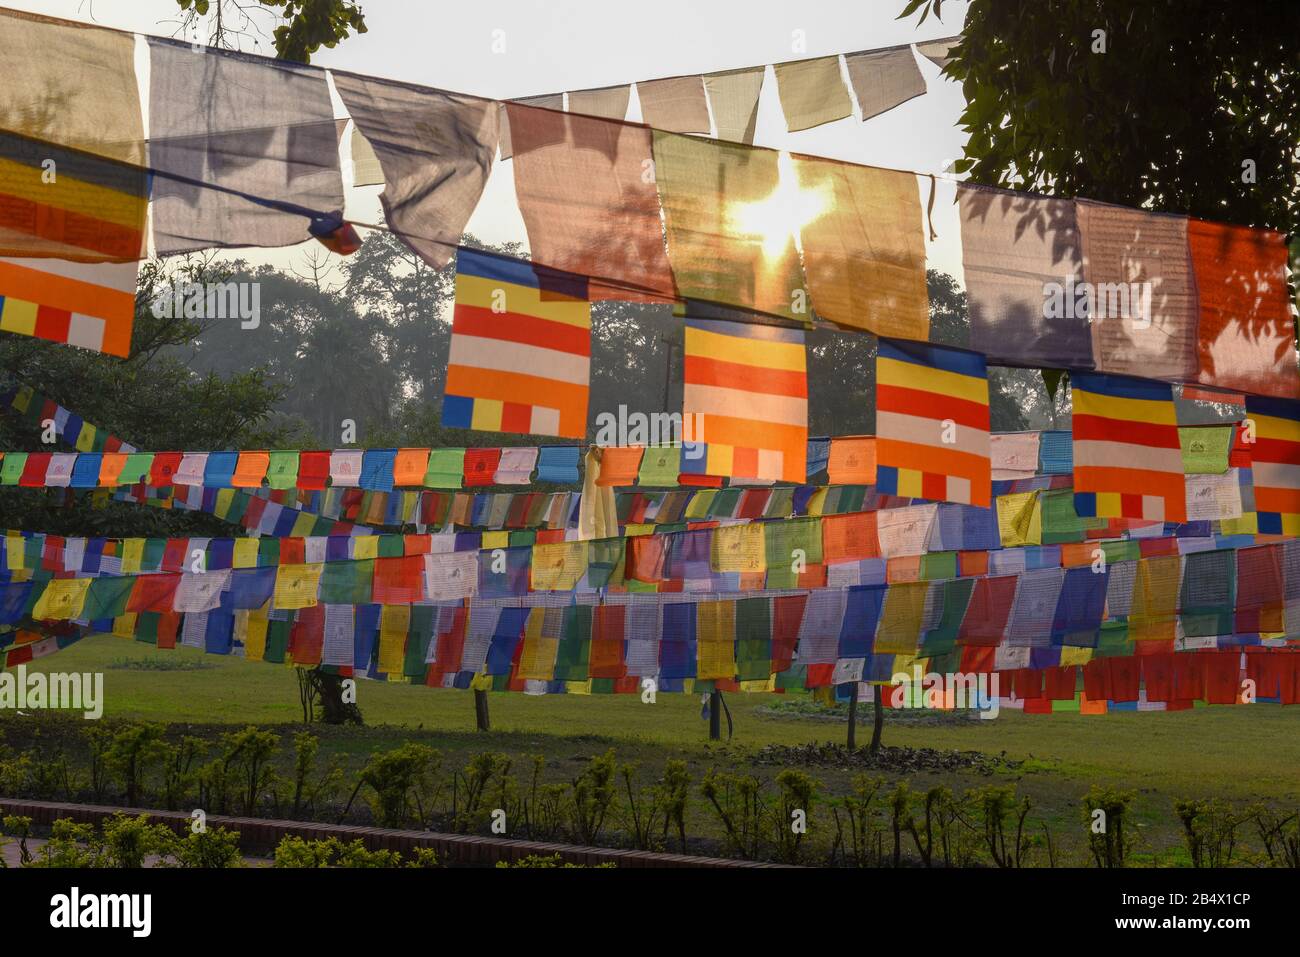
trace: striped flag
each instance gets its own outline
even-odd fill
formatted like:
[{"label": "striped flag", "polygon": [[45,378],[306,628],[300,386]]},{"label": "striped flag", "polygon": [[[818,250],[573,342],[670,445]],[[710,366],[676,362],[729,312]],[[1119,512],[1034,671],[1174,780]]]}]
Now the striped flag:
[{"label": "striped flag", "polygon": [[986,362],[981,354],[909,341],[880,339],[876,361],[877,451],[877,489],[884,494],[989,507],[991,503],[990,417]]},{"label": "striped flag", "polygon": [[134,316],[138,263],[83,263],[52,259],[0,259],[0,331],[35,337],[122,357],[129,355]]},{"label": "striped flag", "polygon": [[1073,407],[1073,452],[1076,513],[1082,517],[1130,518],[1169,522],[1186,522],[1186,498],[1182,458],[1171,385],[1115,375],[1071,372]]},{"label": "striped flag", "polygon": [[[806,478],[807,429],[807,387],[804,333],[800,330],[725,321],[687,318],[685,324],[684,400],[684,437],[693,445],[703,444],[705,455],[692,459],[693,448],[686,448],[682,458],[684,471],[736,478],[804,482]],[[691,464],[703,461],[703,469],[693,469]]]},{"label": "striped flag", "polygon": [[[1254,501],[1258,519],[1258,531],[1262,534],[1300,535],[1300,401],[1246,395],[1248,423],[1240,435],[1249,453],[1253,471]],[[1253,442],[1248,442],[1251,423],[1254,431]]]},{"label": "striped flag", "polygon": [[489,431],[581,438],[586,434],[590,357],[590,309],[585,278],[538,267],[517,260],[463,248],[458,251],[454,315],[446,379],[442,421],[443,426]]},{"label": "striped flag", "polygon": [[140,259],[144,249],[144,231],[148,199],[148,173],[143,168],[62,146],[5,132],[0,135],[0,256],[54,256],[86,262],[126,262]]}]

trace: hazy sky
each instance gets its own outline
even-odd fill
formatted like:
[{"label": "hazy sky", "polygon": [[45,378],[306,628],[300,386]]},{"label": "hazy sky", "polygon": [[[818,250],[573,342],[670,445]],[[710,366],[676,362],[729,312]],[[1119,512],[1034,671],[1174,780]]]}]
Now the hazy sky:
[{"label": "hazy sky", "polygon": [[[598,0],[496,0],[473,4],[445,4],[421,0],[365,0],[362,5],[369,30],[315,56],[316,64],[491,97],[517,97],[813,57],[945,37],[959,32],[968,4],[957,0],[945,4],[943,22],[895,19],[905,0],[660,0],[652,4]],[[755,143],[867,164],[937,173],[961,153],[962,135],[956,124],[964,106],[959,85],[938,77],[938,67],[918,57],[929,92],[865,123],[851,118],[803,132],[787,134],[771,71],[764,83]],[[175,0],[0,0],[1,5],[145,33],[172,35],[180,22]],[[508,161],[496,169],[468,229],[487,241],[526,240],[514,197],[512,172]],[[961,277],[959,236],[952,184],[939,183],[934,220],[939,237],[929,248],[930,265]],[[348,214],[361,219],[379,218],[376,187],[350,195]],[[303,252],[298,248],[261,254],[240,251],[244,258],[284,265],[302,261]],[[921,198],[924,207],[930,188],[925,180]],[[272,53],[267,39],[259,49]]]}]

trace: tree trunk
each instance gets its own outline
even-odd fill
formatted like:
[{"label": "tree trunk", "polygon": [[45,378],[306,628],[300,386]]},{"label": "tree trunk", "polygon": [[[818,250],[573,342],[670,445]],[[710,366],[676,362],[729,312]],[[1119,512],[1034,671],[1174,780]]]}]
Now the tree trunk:
[{"label": "tree trunk", "polygon": [[873,688],[874,710],[874,719],[872,739],[869,747],[870,753],[875,754],[880,748],[884,717],[883,700],[883,687],[877,684]]},{"label": "tree trunk", "polygon": [[856,749],[856,728],[858,683],[852,683],[849,700],[848,711],[847,746],[848,750],[852,751]]},{"label": "tree trunk", "polygon": [[321,719],[324,723],[334,725],[353,724],[360,725],[364,724],[363,716],[357,704],[343,701],[343,677],[337,674],[322,671],[317,667],[308,672],[315,691],[316,700],[320,703],[322,712]]}]

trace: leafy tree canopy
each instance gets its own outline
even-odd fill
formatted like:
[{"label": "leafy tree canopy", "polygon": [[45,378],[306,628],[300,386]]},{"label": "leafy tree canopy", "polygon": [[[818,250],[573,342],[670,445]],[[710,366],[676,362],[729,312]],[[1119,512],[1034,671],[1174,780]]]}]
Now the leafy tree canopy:
[{"label": "leafy tree canopy", "polygon": [[[1300,4],[1171,0],[971,0],[960,43],[952,49],[945,73],[962,84],[967,105],[960,120],[969,137],[956,169],[982,184],[1076,196],[1291,232],[1300,216]],[[900,18],[919,13],[918,24],[942,14],[943,0],[908,0]]]}]

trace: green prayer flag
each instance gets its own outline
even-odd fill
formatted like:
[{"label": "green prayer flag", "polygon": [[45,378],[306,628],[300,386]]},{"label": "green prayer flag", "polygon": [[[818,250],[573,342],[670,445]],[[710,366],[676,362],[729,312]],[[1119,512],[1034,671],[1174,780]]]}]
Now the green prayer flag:
[{"label": "green prayer flag", "polygon": [[0,485],[9,486],[17,486],[26,465],[28,453],[24,452],[6,452],[0,464]]},{"label": "green prayer flag", "polygon": [[589,661],[592,608],[586,605],[577,605],[564,608],[561,640],[558,644],[553,680],[560,681],[586,681],[589,674]]},{"label": "green prayer flag", "polygon": [[465,448],[457,449],[432,449],[424,481],[425,487],[434,488],[459,489],[463,487],[463,475]]},{"label": "green prayer flag", "polygon": [[639,486],[677,486],[680,471],[680,461],[681,449],[677,447],[652,447],[644,450],[638,474],[637,482]]},{"label": "green prayer flag", "polygon": [[80,617],[91,621],[118,617],[125,614],[128,601],[136,580],[134,576],[126,577],[97,577],[91,580],[87,593],[83,611]]},{"label": "green prayer flag", "polygon": [[270,620],[268,625],[263,660],[267,662],[280,664],[284,663],[291,631],[292,622],[277,620]]},{"label": "green prayer flag", "polygon": [[319,585],[319,602],[326,604],[354,605],[371,603],[372,597],[372,588],[374,561],[369,559],[350,561],[332,561],[324,563]]},{"label": "green prayer flag", "polygon": [[296,488],[299,465],[299,453],[295,451],[270,451],[269,456],[269,464],[266,476],[269,487],[273,489],[287,489]]},{"label": "green prayer flag", "polygon": [[921,558],[920,580],[932,581],[937,580],[953,579],[958,577],[958,553],[954,551],[925,553]]},{"label": "green prayer flag", "polygon": [[118,478],[118,484],[123,486],[139,484],[146,481],[154,458],[153,453],[137,453],[128,454]]},{"label": "green prayer flag", "polygon": [[1228,458],[1235,428],[1232,424],[1223,426],[1182,427],[1178,429],[1183,461],[1184,474],[1224,474],[1228,468]]},{"label": "green prayer flag", "polygon": [[140,612],[137,616],[135,633],[134,637],[136,641],[154,645],[157,645],[158,628],[160,614],[156,612]]}]

